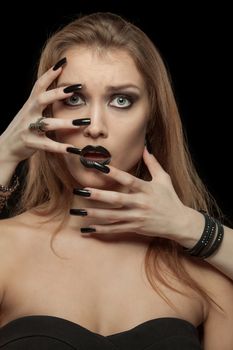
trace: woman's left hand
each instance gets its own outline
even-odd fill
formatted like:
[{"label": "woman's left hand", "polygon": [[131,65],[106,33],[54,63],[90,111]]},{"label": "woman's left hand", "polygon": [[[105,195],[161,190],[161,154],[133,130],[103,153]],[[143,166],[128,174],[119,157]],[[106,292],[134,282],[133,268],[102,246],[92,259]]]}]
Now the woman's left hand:
[{"label": "woman's left hand", "polygon": [[85,208],[89,218],[107,219],[114,223],[101,225],[93,225],[88,226],[96,229],[96,233],[104,234],[133,232],[138,234],[155,237],[158,236],[172,239],[177,235],[180,229],[187,211],[187,207],[182,203],[175,191],[170,176],[164,170],[153,155],[149,153],[145,146],[143,154],[144,161],[152,177],[152,181],[145,181],[112,166],[108,166],[111,172],[103,175],[110,177],[131,191],[128,193],[117,192],[86,187],[84,188],[91,191],[91,196],[87,199],[101,201],[113,205],[118,208],[109,209]]}]

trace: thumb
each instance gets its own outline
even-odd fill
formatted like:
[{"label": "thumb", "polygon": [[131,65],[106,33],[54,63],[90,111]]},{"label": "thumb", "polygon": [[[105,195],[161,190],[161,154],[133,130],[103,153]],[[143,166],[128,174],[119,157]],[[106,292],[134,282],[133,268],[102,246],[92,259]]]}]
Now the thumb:
[{"label": "thumb", "polygon": [[165,171],[160,164],[153,154],[149,153],[146,146],[145,147],[143,153],[143,158],[144,162],[146,165],[152,177],[157,177],[161,174],[167,173]]}]

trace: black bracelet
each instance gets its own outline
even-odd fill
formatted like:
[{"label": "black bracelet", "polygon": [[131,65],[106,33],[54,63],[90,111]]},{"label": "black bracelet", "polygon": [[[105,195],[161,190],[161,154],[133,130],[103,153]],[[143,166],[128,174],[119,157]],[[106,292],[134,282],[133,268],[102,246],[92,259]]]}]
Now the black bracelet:
[{"label": "black bracelet", "polygon": [[224,228],[222,224],[216,219],[214,219],[216,223],[218,228],[217,235],[213,243],[203,254],[199,255],[200,258],[205,259],[212,255],[214,253],[218,250],[223,240],[224,234]]},{"label": "black bracelet", "polygon": [[202,210],[199,211],[203,214],[203,215],[205,219],[205,226],[202,234],[200,238],[193,248],[184,248],[184,249],[189,255],[196,256],[200,256],[200,253],[204,250],[209,247],[209,246],[212,242],[215,235],[216,228],[216,224],[213,218],[210,217],[207,213]]}]

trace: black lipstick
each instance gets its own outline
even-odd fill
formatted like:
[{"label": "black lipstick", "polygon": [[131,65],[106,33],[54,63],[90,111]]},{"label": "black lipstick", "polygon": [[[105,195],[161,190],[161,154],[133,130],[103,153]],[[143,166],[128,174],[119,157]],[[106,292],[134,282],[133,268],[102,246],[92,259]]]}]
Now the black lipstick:
[{"label": "black lipstick", "polygon": [[111,155],[109,151],[105,148],[101,146],[86,145],[81,151],[80,156],[80,161],[85,167],[90,168],[95,168],[96,162],[104,166],[110,163],[111,159]]}]

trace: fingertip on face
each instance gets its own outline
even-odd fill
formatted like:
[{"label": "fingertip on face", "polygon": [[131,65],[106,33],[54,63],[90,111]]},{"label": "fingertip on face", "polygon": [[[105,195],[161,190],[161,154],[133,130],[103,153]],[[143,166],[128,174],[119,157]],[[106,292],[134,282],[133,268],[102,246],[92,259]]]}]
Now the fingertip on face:
[{"label": "fingertip on face", "polygon": [[53,71],[56,71],[60,68],[64,66],[67,62],[67,58],[65,57],[61,58],[52,68]]}]

